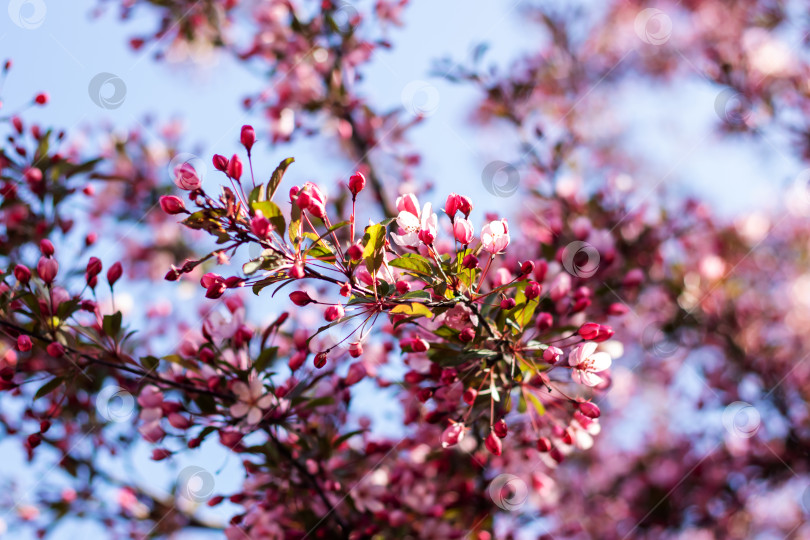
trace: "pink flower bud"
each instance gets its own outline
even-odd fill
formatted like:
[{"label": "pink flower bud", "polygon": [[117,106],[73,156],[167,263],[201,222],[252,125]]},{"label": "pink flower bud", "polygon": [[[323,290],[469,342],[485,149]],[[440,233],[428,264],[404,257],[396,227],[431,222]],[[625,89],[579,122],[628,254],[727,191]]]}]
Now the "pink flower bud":
[{"label": "pink flower bud", "polygon": [[474,339],[475,335],[475,330],[472,328],[466,328],[461,331],[459,335],[459,339],[463,342],[470,342]]},{"label": "pink flower bud", "polygon": [[563,352],[559,347],[549,346],[543,353],[543,360],[552,365],[556,363],[559,359]]},{"label": "pink flower bud", "polygon": [[343,306],[339,304],[330,306],[325,310],[325,314],[324,316],[326,321],[332,322],[343,317],[345,313]]},{"label": "pink flower bud", "polygon": [[213,157],[212,161],[215,168],[223,172],[226,172],[228,168],[228,159],[224,156],[216,154]]},{"label": "pink flower bud", "polygon": [[553,326],[553,317],[550,313],[546,312],[540,312],[537,317],[536,325],[539,331],[543,332],[549,329]]},{"label": "pink flower bud", "polygon": [[534,273],[535,280],[541,283],[543,282],[546,276],[548,269],[548,263],[544,260],[540,260],[535,264]]},{"label": "pink flower bud", "polygon": [[292,302],[296,305],[300,307],[305,306],[315,301],[305,292],[303,291],[293,291],[289,296]]},{"label": "pink flower bud", "polygon": [[625,276],[622,281],[622,286],[626,288],[632,288],[637,287],[643,282],[644,278],[644,272],[640,269],[636,268],[629,271]]},{"label": "pink flower bud", "polygon": [[497,437],[502,438],[506,438],[508,431],[508,427],[504,419],[499,419],[493,426],[493,431]]},{"label": "pink flower bud", "polygon": [[420,241],[429,246],[433,244],[435,240],[435,236],[434,232],[429,229],[423,229],[418,232],[418,237]]},{"label": "pink flower bud", "polygon": [[445,212],[452,220],[458,211],[459,207],[459,202],[460,196],[455,193],[450,193],[447,198],[444,209]]},{"label": "pink flower bud", "polygon": [[580,337],[585,340],[594,340],[598,336],[599,332],[600,325],[596,323],[589,322],[584,324],[579,328],[577,332]]},{"label": "pink flower bud", "polygon": [[249,125],[243,125],[241,129],[241,133],[240,138],[242,144],[246,149],[249,154],[256,140],[255,131],[253,127]]},{"label": "pink flower bud", "polygon": [[290,277],[296,279],[300,279],[305,276],[305,272],[304,265],[300,262],[296,262],[290,269],[289,273]]},{"label": "pink flower bud", "polygon": [[473,204],[469,198],[465,196],[459,196],[458,203],[458,208],[461,213],[464,214],[465,218],[468,218],[473,208]]},{"label": "pink flower bud", "polygon": [[56,358],[60,358],[64,355],[65,351],[63,345],[57,342],[52,342],[46,348],[47,352],[51,357]]},{"label": "pink flower bud", "polygon": [[537,449],[541,452],[545,453],[550,451],[552,447],[551,442],[547,437],[541,437],[537,442]]},{"label": "pink flower bud", "polygon": [[505,298],[501,301],[500,305],[501,309],[508,310],[514,308],[516,304],[516,301],[512,298]]},{"label": "pink flower bud", "polygon": [[42,239],[40,242],[40,250],[43,256],[49,257],[53,255],[55,251],[54,247],[51,241],[47,239]]},{"label": "pink flower bud", "polygon": [[344,382],[347,386],[351,386],[361,381],[367,374],[366,369],[362,362],[357,362],[350,365],[348,371],[347,375],[344,380]]},{"label": "pink flower bud", "polygon": [[455,221],[453,225],[454,237],[460,243],[464,245],[469,245],[473,238],[474,231],[472,223],[467,218],[462,218]]},{"label": "pink flower bud", "polygon": [[396,284],[396,288],[397,292],[401,295],[405,294],[411,290],[411,286],[408,282],[400,280]]},{"label": "pink flower bud", "polygon": [[179,165],[174,169],[175,183],[179,188],[190,191],[198,189],[201,185],[201,181],[194,167],[190,163],[186,162]]},{"label": "pink flower bud", "polygon": [[347,253],[351,260],[358,261],[362,259],[363,253],[363,247],[357,244],[353,244],[347,251]]},{"label": "pink flower bud", "polygon": [[54,280],[58,271],[58,262],[54,259],[43,257],[39,259],[37,266],[37,272],[40,278],[47,284],[51,284]]},{"label": "pink flower bud", "polygon": [[456,445],[464,438],[465,432],[464,425],[456,422],[445,429],[441,437],[441,443],[443,448],[447,448]]},{"label": "pink flower bud", "polygon": [[98,275],[102,270],[102,262],[96,257],[90,257],[87,264],[86,269],[86,274],[91,277]]},{"label": "pink flower bud", "polygon": [[155,448],[152,452],[151,459],[155,461],[161,461],[171,456],[171,452],[167,449],[163,448]]},{"label": "pink flower bud", "polygon": [[625,314],[629,311],[629,307],[623,303],[619,302],[615,302],[608,307],[607,312],[610,315],[616,316],[620,316]]},{"label": "pink flower bud", "polygon": [[361,342],[355,342],[350,344],[349,349],[349,353],[351,357],[356,358],[360,357],[363,353],[363,346]]},{"label": "pink flower bud", "polygon": [[359,192],[363,190],[366,184],[366,180],[362,173],[357,172],[350,177],[348,187],[353,196],[356,196]]},{"label": "pink flower bud", "polygon": [[167,417],[170,424],[177,429],[185,430],[191,427],[193,423],[189,418],[177,412],[172,412]]},{"label": "pink flower bud", "polygon": [[491,453],[496,456],[500,456],[502,452],[502,443],[500,439],[495,434],[491,432],[488,436],[485,441],[485,446],[487,450]]},{"label": "pink flower bud", "polygon": [[19,264],[14,267],[14,273],[15,277],[19,283],[23,285],[27,284],[30,280],[31,276],[31,271],[26,267]]},{"label": "pink flower bud", "polygon": [[615,332],[611,327],[604,325],[600,325],[598,330],[597,335],[592,341],[599,342],[603,342],[609,340],[613,336]]},{"label": "pink flower bud", "polygon": [[589,418],[595,419],[600,417],[601,412],[598,406],[591,402],[583,402],[578,404],[579,411],[584,415]]},{"label": "pink flower bud", "polygon": [[529,300],[535,299],[535,298],[539,297],[542,291],[542,286],[535,281],[529,281],[526,286],[524,293],[525,297]]},{"label": "pink flower bud", "polygon": [[241,179],[243,168],[242,163],[238,156],[235,153],[230,160],[228,164],[227,171],[227,175],[235,180],[239,181]]},{"label": "pink flower bud", "polygon": [[179,197],[173,196],[161,196],[159,202],[162,210],[166,213],[170,215],[175,215],[186,211],[184,203]]},{"label": "pink flower bud", "polygon": [[19,335],[17,339],[17,349],[21,352],[26,352],[32,349],[33,346],[32,341],[28,335]]},{"label": "pink flower bud", "polygon": [[308,354],[307,351],[298,351],[291,356],[288,365],[291,370],[294,371],[298,370],[304,363]]},{"label": "pink flower bud", "polygon": [[123,273],[122,263],[116,262],[108,269],[107,276],[107,280],[111,287],[119,280]]},{"label": "pink flower bud", "polygon": [[263,240],[269,237],[271,230],[271,222],[263,214],[260,210],[257,210],[255,215],[250,222],[251,230],[258,238]]}]

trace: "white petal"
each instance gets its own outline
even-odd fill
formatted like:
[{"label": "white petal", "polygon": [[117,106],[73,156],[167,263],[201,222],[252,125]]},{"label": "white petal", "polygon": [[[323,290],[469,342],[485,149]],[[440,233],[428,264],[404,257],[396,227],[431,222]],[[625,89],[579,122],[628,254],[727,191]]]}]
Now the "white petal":
[{"label": "white petal", "polygon": [[230,411],[231,415],[237,418],[244,416],[248,413],[249,407],[246,403],[241,401],[236,403],[230,407]]},{"label": "white petal", "polygon": [[242,401],[250,401],[250,391],[249,387],[243,381],[238,381],[233,385],[232,389],[235,395]]},{"label": "white petal", "polygon": [[248,413],[247,420],[248,424],[254,425],[259,423],[262,419],[263,413],[260,409],[256,407],[252,407]]},{"label": "white petal", "polygon": [[595,372],[600,372],[605,370],[609,368],[612,364],[612,360],[609,354],[604,352],[599,352],[590,356],[593,363],[592,366],[593,366],[591,370]]}]

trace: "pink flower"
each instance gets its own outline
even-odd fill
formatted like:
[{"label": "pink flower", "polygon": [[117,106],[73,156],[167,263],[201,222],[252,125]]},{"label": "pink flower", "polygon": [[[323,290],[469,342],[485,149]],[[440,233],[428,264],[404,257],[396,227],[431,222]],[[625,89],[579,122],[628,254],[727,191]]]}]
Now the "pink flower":
[{"label": "pink flower", "polygon": [[459,209],[459,203],[460,197],[457,193],[452,193],[447,196],[444,211],[452,220]]},{"label": "pink flower", "polygon": [[182,189],[191,191],[197,189],[201,186],[201,181],[196,170],[191,164],[186,162],[179,165],[174,169],[174,180],[177,186]]},{"label": "pink flower", "polygon": [[349,189],[353,196],[356,196],[359,192],[363,190],[366,184],[366,180],[362,173],[357,172],[350,177],[348,185]]},{"label": "pink flower", "polygon": [[454,238],[460,243],[467,246],[472,240],[474,231],[472,223],[467,218],[463,218],[455,221],[453,225]]},{"label": "pink flower", "polygon": [[326,200],[325,196],[318,186],[311,182],[306,182],[303,186],[295,195],[295,201],[298,207],[309,212],[314,216],[322,219],[327,215],[325,210]]},{"label": "pink flower", "polygon": [[401,196],[398,200],[397,207],[403,206],[406,210],[401,210],[397,217],[397,224],[399,228],[398,234],[392,234],[392,238],[397,245],[409,247],[414,247],[418,246],[420,241],[430,245],[436,236],[438,220],[437,215],[432,212],[432,207],[431,203],[426,203],[420,214],[415,206],[411,207],[416,202],[416,198],[411,195],[404,203],[400,204]]},{"label": "pink flower", "polygon": [[493,221],[484,226],[481,235],[481,239],[484,249],[492,254],[495,254],[504,251],[510,242],[510,237],[508,231],[508,226],[506,220],[501,220]]},{"label": "pink flower", "polygon": [[444,430],[441,439],[442,448],[447,448],[456,445],[464,438],[465,432],[465,428],[463,424],[458,423],[454,423]]},{"label": "pink flower", "polygon": [[569,355],[569,363],[573,369],[572,374],[573,381],[592,387],[601,383],[603,379],[595,373],[601,372],[607,369],[611,366],[612,360],[609,354],[604,352],[596,352],[597,344],[593,342],[579,344]]},{"label": "pink flower", "polygon": [[171,196],[162,196],[159,201],[162,210],[166,213],[172,215],[178,214],[186,211],[183,201],[178,197],[169,195]]},{"label": "pink flower", "polygon": [[240,139],[242,144],[246,149],[249,154],[256,140],[255,131],[253,127],[249,125],[243,125],[241,129]]},{"label": "pink flower", "polygon": [[271,223],[263,214],[260,210],[257,210],[255,216],[250,220],[251,231],[260,239],[266,239],[270,235],[271,229]]},{"label": "pink flower", "polygon": [[248,384],[241,381],[236,382],[233,386],[233,391],[239,401],[230,407],[230,412],[235,418],[246,417],[246,422],[250,425],[255,425],[259,423],[263,417],[264,411],[274,404],[274,396],[264,392],[264,387],[261,381],[257,379],[251,379]]}]

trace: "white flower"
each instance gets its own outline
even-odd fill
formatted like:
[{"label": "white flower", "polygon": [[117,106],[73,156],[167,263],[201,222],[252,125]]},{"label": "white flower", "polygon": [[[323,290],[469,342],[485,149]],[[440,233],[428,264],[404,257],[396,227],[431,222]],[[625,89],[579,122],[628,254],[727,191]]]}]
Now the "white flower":
[{"label": "white flower", "polygon": [[504,251],[510,242],[510,237],[508,231],[508,225],[506,220],[497,220],[487,224],[482,228],[481,239],[484,249],[492,254],[495,254]]},{"label": "white flower", "polygon": [[415,247],[419,245],[419,235],[420,231],[429,231],[435,237],[437,229],[438,218],[436,214],[432,212],[432,207],[431,203],[426,203],[420,214],[413,204],[415,200],[415,196],[412,200],[408,199],[409,205],[400,204],[404,209],[400,211],[396,219],[398,227],[398,234],[392,234],[392,238],[397,245],[409,247]]},{"label": "white flower", "polygon": [[265,393],[262,382],[258,379],[252,378],[247,385],[241,381],[236,382],[233,387],[233,391],[236,395],[239,401],[230,407],[230,413],[236,418],[246,416],[246,422],[251,425],[255,425],[259,423],[264,415],[263,411],[272,406],[275,400],[275,396]]},{"label": "white flower", "polygon": [[604,352],[596,352],[597,344],[593,342],[587,342],[579,345],[569,354],[569,364],[574,368],[572,372],[572,377],[574,381],[592,387],[597,385],[602,382],[602,378],[595,374],[609,368],[612,362],[610,355]]}]

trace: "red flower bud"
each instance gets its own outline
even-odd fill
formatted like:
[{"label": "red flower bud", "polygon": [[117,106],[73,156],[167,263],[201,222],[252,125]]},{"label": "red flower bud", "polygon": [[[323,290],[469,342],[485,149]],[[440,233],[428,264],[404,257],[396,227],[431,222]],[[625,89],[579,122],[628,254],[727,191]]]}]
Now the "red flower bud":
[{"label": "red flower bud", "polygon": [[411,347],[414,352],[426,352],[430,347],[429,343],[425,340],[421,338],[414,338],[411,343]]},{"label": "red flower bud", "polygon": [[534,271],[535,267],[534,263],[531,261],[526,261],[521,264],[520,270],[520,274],[523,276],[529,275],[530,274]]},{"label": "red flower bud", "polygon": [[400,280],[396,284],[396,288],[397,292],[401,295],[405,294],[411,290],[411,286],[408,282]]},{"label": "red flower bud", "polygon": [[469,405],[472,405],[477,397],[478,393],[476,389],[471,388],[467,388],[463,394],[463,401]]},{"label": "red flower bud", "polygon": [[151,459],[155,461],[160,461],[165,459],[171,456],[171,452],[168,449],[158,448],[153,449]]},{"label": "red flower bud", "polygon": [[473,340],[475,336],[475,330],[472,328],[466,328],[459,333],[459,339],[463,342],[469,342]]},{"label": "red flower bud", "polygon": [[351,260],[356,261],[361,260],[363,255],[363,247],[357,244],[353,244],[347,251],[347,253]]},{"label": "red flower bud", "polygon": [[243,125],[241,129],[241,133],[240,138],[242,144],[246,149],[249,154],[256,140],[255,131],[253,127],[249,125]]},{"label": "red flower bud", "polygon": [[537,449],[541,452],[549,452],[552,447],[551,443],[549,439],[545,437],[541,437],[537,442]]},{"label": "red flower bud", "polygon": [[479,264],[479,262],[477,258],[471,254],[469,254],[464,257],[462,261],[462,265],[464,268],[469,270],[477,268]]},{"label": "red flower bud", "polygon": [[539,297],[542,291],[542,286],[535,281],[529,281],[526,286],[524,293],[525,297],[529,300],[535,299],[535,298]]},{"label": "red flower bud", "polygon": [[506,438],[508,431],[508,427],[505,420],[501,419],[493,425],[493,432],[500,438]]},{"label": "red flower bud", "polygon": [[26,267],[19,264],[14,267],[14,273],[15,277],[19,283],[23,285],[27,284],[30,280],[31,276],[31,271]]},{"label": "red flower bud", "polygon": [[288,365],[291,370],[295,371],[301,367],[304,363],[308,355],[307,351],[298,351],[291,356]]},{"label": "red flower bud", "polygon": [[327,359],[327,353],[325,352],[320,352],[315,356],[314,361],[314,366],[319,369],[325,366]]},{"label": "red flower bud", "polygon": [[296,305],[300,307],[305,306],[315,301],[305,292],[303,291],[293,291],[289,296],[292,302]]},{"label": "red flower bud", "polygon": [[32,349],[33,345],[31,340],[28,335],[20,335],[17,339],[17,349],[22,352],[26,352]]},{"label": "red flower bud", "polygon": [[117,262],[108,269],[107,274],[107,280],[111,287],[119,280],[123,273],[123,269],[120,262]]},{"label": "red flower bud", "polygon": [[580,337],[585,340],[594,340],[598,336],[600,325],[596,323],[589,322],[584,324],[579,328],[577,332]]},{"label": "red flower bud", "polygon": [[40,259],[37,265],[37,272],[40,278],[47,284],[51,284],[54,280],[58,271],[58,262],[54,259],[47,258],[43,256]]},{"label": "red flower bud", "polygon": [[235,153],[230,160],[228,164],[227,171],[227,175],[237,181],[241,179],[243,168],[242,164],[238,156]]},{"label": "red flower bud", "polygon": [[182,213],[186,211],[184,203],[179,197],[175,196],[161,196],[159,200],[160,205],[162,210],[166,213],[172,215]]},{"label": "red flower bud", "polygon": [[514,308],[516,305],[516,301],[512,298],[505,298],[501,301],[500,305],[501,309],[508,310]]},{"label": "red flower bud", "polygon": [[51,357],[56,358],[60,358],[64,355],[65,351],[63,345],[57,342],[52,342],[46,348],[47,352]]},{"label": "red flower bud", "polygon": [[543,332],[549,329],[553,326],[553,317],[550,313],[546,312],[540,312],[537,317],[536,325],[539,331]]},{"label": "red flower bud", "polygon": [[471,201],[468,197],[460,195],[458,203],[459,205],[458,210],[463,214],[467,219],[473,208],[473,205]]},{"label": "red flower bud", "polygon": [[324,315],[326,321],[331,322],[343,317],[345,313],[345,311],[342,305],[336,304],[338,305],[332,305],[327,308]]},{"label": "red flower bud", "polygon": [[360,357],[363,353],[363,346],[361,342],[355,342],[350,344],[349,349],[349,353],[351,357],[356,358]]},{"label": "red flower bud", "polygon": [[490,433],[485,441],[485,446],[487,450],[491,453],[496,456],[500,456],[502,452],[502,443],[500,439],[494,433]]},{"label": "red flower bud", "polygon": [[350,191],[355,198],[357,194],[365,188],[366,180],[362,173],[357,172],[350,177],[348,185]]},{"label": "red flower bud", "polygon": [[49,99],[49,97],[47,93],[40,93],[35,96],[34,101],[37,105],[43,106],[48,103]]},{"label": "red flower bud", "polygon": [[585,416],[593,419],[601,417],[601,412],[598,406],[591,402],[582,402],[578,404],[579,411]]},{"label": "red flower bud", "polygon": [[216,154],[213,157],[212,161],[215,168],[223,172],[226,172],[228,168],[228,159],[224,156]]},{"label": "red flower bud", "polygon": [[49,257],[53,255],[55,251],[54,247],[51,241],[47,239],[40,240],[40,248],[42,255]]},{"label": "red flower bud", "polygon": [[102,270],[102,262],[96,257],[90,257],[87,264],[86,268],[86,272],[88,276],[95,276],[99,274]]}]

